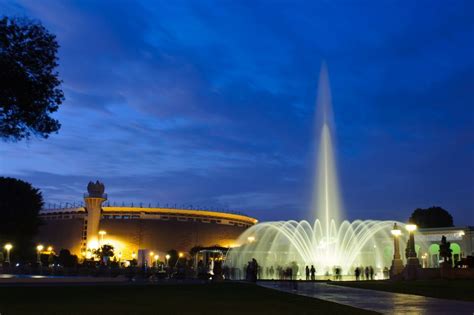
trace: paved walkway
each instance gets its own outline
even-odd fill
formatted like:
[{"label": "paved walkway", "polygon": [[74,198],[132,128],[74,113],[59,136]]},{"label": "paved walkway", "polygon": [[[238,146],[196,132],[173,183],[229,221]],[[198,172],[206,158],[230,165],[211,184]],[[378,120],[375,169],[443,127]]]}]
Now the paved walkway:
[{"label": "paved walkway", "polygon": [[260,286],[296,294],[320,299],[378,312],[385,314],[463,314],[474,315],[474,302],[457,301],[425,297],[416,295],[396,293],[345,287],[318,282],[298,282],[296,290],[293,288],[290,283],[286,282],[272,281],[263,281],[258,283]]}]

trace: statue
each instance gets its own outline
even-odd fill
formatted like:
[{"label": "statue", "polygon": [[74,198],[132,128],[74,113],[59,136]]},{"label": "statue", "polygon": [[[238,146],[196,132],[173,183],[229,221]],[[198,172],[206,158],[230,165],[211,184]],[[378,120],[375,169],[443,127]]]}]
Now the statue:
[{"label": "statue", "polygon": [[442,266],[445,268],[450,268],[452,265],[452,251],[450,248],[450,241],[449,243],[444,235],[443,234],[441,241],[439,252],[440,256],[444,259]]},{"label": "statue", "polygon": [[100,182],[97,179],[96,183],[94,183],[91,181],[88,183],[87,188],[89,196],[92,197],[102,198],[104,194],[105,188],[104,184]]}]

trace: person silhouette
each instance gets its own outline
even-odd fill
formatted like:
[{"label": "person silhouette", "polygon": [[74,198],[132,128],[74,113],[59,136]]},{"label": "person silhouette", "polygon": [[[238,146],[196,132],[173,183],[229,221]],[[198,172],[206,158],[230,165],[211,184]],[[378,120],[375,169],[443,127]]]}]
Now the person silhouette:
[{"label": "person silhouette", "polygon": [[314,266],[312,264],[311,267],[310,271],[311,275],[311,280],[315,281],[313,280],[315,280],[315,276],[316,270]]},{"label": "person silhouette", "polygon": [[274,271],[273,264],[270,268],[269,272],[270,278],[271,279],[273,280]]},{"label": "person silhouette", "polygon": [[310,278],[310,270],[308,266],[306,264],[305,270],[306,280],[307,282]]},{"label": "person silhouette", "polygon": [[359,276],[360,278],[361,271],[359,267],[356,267],[355,269],[355,273],[356,281],[359,281]]}]

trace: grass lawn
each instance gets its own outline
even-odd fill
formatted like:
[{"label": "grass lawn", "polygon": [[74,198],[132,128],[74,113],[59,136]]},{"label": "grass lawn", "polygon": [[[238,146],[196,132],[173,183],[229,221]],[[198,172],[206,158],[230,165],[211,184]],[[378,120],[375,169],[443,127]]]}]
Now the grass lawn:
[{"label": "grass lawn", "polygon": [[289,314],[372,314],[370,312],[326,301],[284,293],[250,284],[240,283],[222,283],[218,284],[127,285],[63,286],[0,287],[0,315],[21,314],[142,314]]},{"label": "grass lawn", "polygon": [[363,281],[331,282],[331,284],[366,289],[412,294],[430,297],[469,301],[474,301],[474,280],[428,280],[406,281],[394,281],[384,280],[382,281]]}]

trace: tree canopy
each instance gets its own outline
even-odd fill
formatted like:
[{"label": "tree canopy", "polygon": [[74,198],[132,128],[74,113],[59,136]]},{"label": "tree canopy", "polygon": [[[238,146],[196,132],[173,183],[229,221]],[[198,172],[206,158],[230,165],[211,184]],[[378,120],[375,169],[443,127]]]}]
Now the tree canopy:
[{"label": "tree canopy", "polygon": [[451,227],[453,226],[453,218],[449,212],[443,208],[434,206],[426,209],[419,208],[413,211],[413,212],[409,219],[409,222],[416,224],[418,227],[423,228]]},{"label": "tree canopy", "polygon": [[60,87],[60,81],[56,69],[58,60],[57,53],[59,46],[54,35],[48,32],[40,23],[26,19],[2,17],[0,23],[0,137],[6,140],[16,141],[29,138],[33,135],[46,138],[52,133],[57,132],[60,127],[59,121],[52,118],[50,114],[56,112],[64,99],[64,95]]},{"label": "tree canopy", "polygon": [[14,246],[14,252],[21,252],[24,257],[29,250],[33,250],[32,240],[38,229],[40,223],[39,212],[43,205],[43,200],[41,192],[29,183],[18,179],[12,178],[0,177],[0,246],[10,241]]}]

